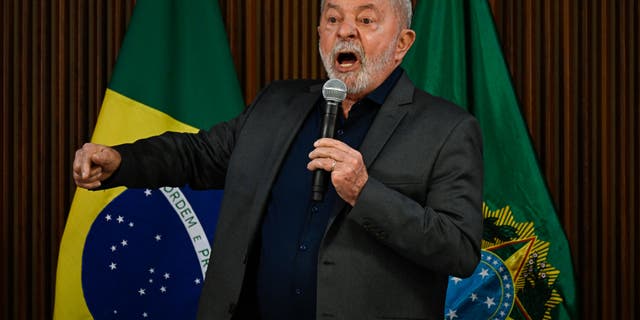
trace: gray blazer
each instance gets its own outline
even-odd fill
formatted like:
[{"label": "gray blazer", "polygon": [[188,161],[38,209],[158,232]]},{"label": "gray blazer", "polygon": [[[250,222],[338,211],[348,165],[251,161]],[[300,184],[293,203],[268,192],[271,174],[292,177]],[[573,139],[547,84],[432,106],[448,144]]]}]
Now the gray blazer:
[{"label": "gray blazer", "polygon": [[[443,319],[448,275],[469,276],[479,262],[482,231],[482,179],[483,173],[481,136],[477,121],[462,109],[416,88],[404,73],[379,111],[360,148],[370,177],[354,207],[346,205],[329,222],[319,251],[317,283],[317,319]],[[256,240],[272,184],[289,147],[307,115],[320,95],[321,81],[277,81],[261,92],[252,105],[236,118],[195,134],[170,133],[118,147],[123,159],[119,172],[107,183],[135,187],[179,186],[188,183],[195,188],[224,188],[225,192],[206,278],[200,301],[198,319],[246,318],[252,292],[248,292],[255,262]]]}]

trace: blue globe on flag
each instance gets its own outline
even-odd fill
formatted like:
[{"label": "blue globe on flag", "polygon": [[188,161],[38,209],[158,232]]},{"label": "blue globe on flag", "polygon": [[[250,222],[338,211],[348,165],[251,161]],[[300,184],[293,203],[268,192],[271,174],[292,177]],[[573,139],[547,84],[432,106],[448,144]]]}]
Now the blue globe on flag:
[{"label": "blue globe on flag", "polygon": [[455,277],[449,277],[449,282],[445,306],[445,319],[451,320],[456,319],[494,319],[498,320],[505,319],[509,316],[514,305],[515,299],[515,290],[512,276],[508,268],[500,257],[491,251],[482,250],[481,260],[471,277],[463,279]]},{"label": "blue globe on flag", "polygon": [[198,301],[210,255],[222,191],[194,191],[188,188],[176,188],[166,187],[158,189],[127,189],[105,207],[94,221],[87,236],[82,258],[82,285],[86,302],[94,319],[195,319]]}]

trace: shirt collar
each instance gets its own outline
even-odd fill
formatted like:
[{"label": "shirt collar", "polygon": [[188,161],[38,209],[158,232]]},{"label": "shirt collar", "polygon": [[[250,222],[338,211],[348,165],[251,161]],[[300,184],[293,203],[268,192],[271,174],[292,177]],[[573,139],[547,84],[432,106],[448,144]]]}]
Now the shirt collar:
[{"label": "shirt collar", "polygon": [[[361,113],[373,110],[377,110],[377,108],[360,108],[363,105],[373,106],[370,104],[373,103],[377,107],[383,105],[386,99],[404,71],[399,65],[385,80],[381,85],[362,99],[357,102],[349,112],[351,119],[355,114],[356,118]],[[317,101],[318,111],[322,112],[324,107],[322,102],[324,101],[321,96]]]},{"label": "shirt collar", "polygon": [[382,105],[402,74],[403,70],[399,65],[387,78],[384,82],[373,91],[366,96],[365,99],[368,99],[379,105]]}]

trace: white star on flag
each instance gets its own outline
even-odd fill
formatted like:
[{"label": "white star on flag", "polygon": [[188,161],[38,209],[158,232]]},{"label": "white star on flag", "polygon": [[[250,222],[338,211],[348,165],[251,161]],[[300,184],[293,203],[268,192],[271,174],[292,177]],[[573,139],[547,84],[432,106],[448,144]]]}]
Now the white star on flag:
[{"label": "white star on flag", "polygon": [[486,301],[483,303],[487,305],[488,309],[490,309],[494,304],[495,306],[494,298],[487,297]]},{"label": "white star on flag", "polygon": [[471,297],[471,299],[474,303],[478,298],[476,293],[472,293],[470,299]]},{"label": "white star on flag", "polygon": [[117,264],[112,262],[109,266],[109,267],[111,270],[115,270],[117,268]]},{"label": "white star on flag", "polygon": [[139,295],[141,296],[146,294],[145,291],[145,289],[141,288],[138,290]]},{"label": "white star on flag", "polygon": [[170,274],[169,273],[165,273],[164,276],[165,279],[169,279],[170,278]]},{"label": "white star on flag", "polygon": [[484,269],[484,267],[481,272],[477,275],[480,275],[482,278],[483,279],[488,276],[489,276],[488,271],[488,269]]},{"label": "white star on flag", "polygon": [[157,241],[160,241],[161,239],[161,235],[157,234],[155,237],[156,242]]},{"label": "white star on flag", "polygon": [[110,248],[110,249],[112,252],[116,251],[117,247],[114,245],[113,244]]},{"label": "white star on flag", "polygon": [[162,286],[160,289],[161,292],[164,293],[167,291],[166,288],[167,287]]},{"label": "white star on flag", "polygon": [[121,244],[123,247],[128,245],[128,244],[127,240],[125,240],[123,239],[121,243]]},{"label": "white star on flag", "polygon": [[145,196],[147,196],[147,197],[152,195],[152,191],[150,189],[146,189],[144,192]]},{"label": "white star on flag", "polygon": [[117,220],[119,224],[120,223],[123,223],[124,222],[124,218],[122,216],[118,216]]},{"label": "white star on flag", "polygon": [[106,222],[107,221],[111,221],[112,219],[111,215],[107,214],[105,217]]},{"label": "white star on flag", "polygon": [[197,277],[194,281],[195,284],[200,284],[201,282],[202,281],[198,278]]},{"label": "white star on flag", "polygon": [[148,270],[150,274],[153,274],[155,271],[155,269],[153,268],[151,268]]},{"label": "white star on flag", "polygon": [[451,277],[451,280],[455,282],[454,283],[457,285],[460,281],[461,283],[462,279],[457,277]]},{"label": "white star on flag", "polygon": [[453,310],[449,309],[449,312],[446,314],[446,318],[447,316],[449,320],[451,320],[455,318],[458,318],[457,314],[457,310]]}]

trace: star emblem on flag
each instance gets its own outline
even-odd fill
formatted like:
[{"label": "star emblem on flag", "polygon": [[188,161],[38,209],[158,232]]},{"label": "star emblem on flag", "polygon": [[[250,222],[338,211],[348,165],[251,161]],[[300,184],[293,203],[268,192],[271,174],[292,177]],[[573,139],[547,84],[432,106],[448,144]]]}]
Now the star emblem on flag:
[{"label": "star emblem on flag", "polygon": [[[195,318],[199,294],[202,288],[200,283],[204,277],[206,262],[198,252],[204,250],[194,247],[194,239],[207,239],[213,236],[211,227],[208,234],[190,234],[187,226],[194,227],[206,222],[210,225],[216,217],[199,216],[203,221],[191,217],[186,225],[170,202],[179,195],[185,202],[190,204],[193,212],[204,211],[200,208],[212,199],[204,198],[196,201],[189,198],[189,191],[184,192],[174,188],[166,188],[158,190],[128,189],[110,203],[95,220],[88,235],[84,249],[82,271],[82,282],[86,300],[94,319],[112,319],[115,314],[120,318],[180,319]],[[208,242],[205,250],[210,250]],[[204,226],[199,229],[204,232]]]}]

